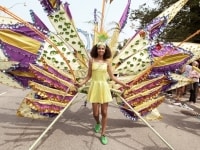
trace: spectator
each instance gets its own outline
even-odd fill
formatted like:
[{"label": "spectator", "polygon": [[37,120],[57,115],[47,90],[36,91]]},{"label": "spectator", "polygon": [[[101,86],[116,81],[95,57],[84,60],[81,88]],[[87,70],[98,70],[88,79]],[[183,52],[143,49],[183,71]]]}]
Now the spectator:
[{"label": "spectator", "polygon": [[199,66],[197,65],[199,65],[197,61],[194,61],[192,64],[192,68],[190,72],[189,73],[189,78],[191,78],[193,82],[191,85],[190,89],[190,93],[189,102],[197,103],[196,102],[196,101],[198,94],[198,86],[200,75],[199,71],[198,73],[197,70],[194,68]]}]

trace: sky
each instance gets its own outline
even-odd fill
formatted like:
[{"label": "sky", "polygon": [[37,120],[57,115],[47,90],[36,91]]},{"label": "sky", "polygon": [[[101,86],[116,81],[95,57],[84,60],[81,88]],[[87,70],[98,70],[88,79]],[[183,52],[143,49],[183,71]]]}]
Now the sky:
[{"label": "sky", "polygon": [[[95,8],[99,11],[101,11],[102,7],[102,0],[62,0],[63,3],[67,2],[70,4],[70,8],[73,19],[76,27],[80,29],[88,32],[92,32],[92,25],[87,22],[93,19],[93,12]],[[33,10],[52,31],[54,30],[44,11],[38,0],[0,0],[0,5],[7,8],[18,16],[26,21],[32,22],[30,14],[30,10]],[[125,9],[128,0],[113,0],[113,1],[110,5],[108,4],[106,5],[105,18],[104,25],[105,23],[105,29],[110,29],[112,28],[110,24],[113,22],[117,22],[119,21],[124,9]],[[133,24],[128,20],[127,19],[127,23],[120,36],[120,39],[129,38],[134,35],[135,31],[134,28],[136,28],[137,24]],[[148,7],[153,7],[153,0],[132,0],[131,3],[131,9],[138,9],[140,5],[146,3]],[[1,12],[0,11],[0,16],[5,16],[5,13]]]}]

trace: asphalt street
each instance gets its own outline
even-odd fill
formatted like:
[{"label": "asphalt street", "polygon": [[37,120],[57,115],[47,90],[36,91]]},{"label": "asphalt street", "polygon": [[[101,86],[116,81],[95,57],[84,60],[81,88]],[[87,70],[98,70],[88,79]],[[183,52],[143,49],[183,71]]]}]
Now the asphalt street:
[{"label": "asphalt street", "polygon": [[[85,95],[80,95],[69,108],[64,113],[61,117],[45,135],[34,149],[41,150],[166,150],[171,149],[142,121],[133,121],[128,119],[120,112],[118,107],[113,103],[109,103],[107,134],[109,142],[108,145],[101,145],[99,138],[100,134],[94,133],[93,130],[94,120],[91,111],[91,106],[89,103],[84,107]],[[0,150],[28,150],[53,120],[53,118],[45,120],[36,120],[17,116],[16,112],[23,99],[29,91],[29,90],[16,89],[2,85],[0,87],[0,139]],[[175,105],[171,102],[171,98],[167,96],[165,100],[158,108],[159,111],[162,116],[161,120],[147,121],[159,134],[163,138],[176,150],[200,150],[200,109],[199,105],[192,105],[184,103],[188,105]],[[188,100],[188,95],[186,95],[184,100]]]}]

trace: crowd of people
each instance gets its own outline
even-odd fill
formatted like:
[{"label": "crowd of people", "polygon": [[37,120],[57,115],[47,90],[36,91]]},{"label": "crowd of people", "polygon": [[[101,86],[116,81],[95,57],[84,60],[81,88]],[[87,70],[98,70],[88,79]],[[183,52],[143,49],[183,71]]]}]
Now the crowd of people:
[{"label": "crowd of people", "polygon": [[199,67],[200,63],[197,61],[195,61],[190,64],[186,64],[181,67],[176,73],[177,73],[184,76],[185,77],[191,79],[191,83],[190,83],[187,85],[176,89],[174,93],[176,94],[173,97],[174,101],[175,99],[175,104],[178,103],[182,102],[182,100],[187,92],[189,92],[189,96],[188,100],[185,100],[189,103],[194,104],[197,102],[198,95],[200,92],[199,93],[200,73],[200,69],[199,71],[200,65]]}]

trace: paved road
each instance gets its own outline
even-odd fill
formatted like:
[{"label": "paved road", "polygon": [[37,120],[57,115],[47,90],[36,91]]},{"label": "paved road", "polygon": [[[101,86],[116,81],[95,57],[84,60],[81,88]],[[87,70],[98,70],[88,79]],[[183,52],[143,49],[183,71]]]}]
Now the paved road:
[{"label": "paved road", "polygon": [[[109,109],[109,116],[107,132],[109,143],[108,145],[102,145],[99,140],[99,134],[94,133],[92,129],[94,122],[91,111],[91,106],[89,103],[85,108],[83,104],[85,97],[82,95],[77,98],[76,102],[67,110],[41,141],[36,148],[38,150],[122,150],[169,150],[168,146],[157,136],[141,121],[134,122],[124,117],[123,115],[115,105],[111,103]],[[28,92],[28,90],[15,89],[1,85],[0,88],[0,135],[0,150],[28,150],[29,148],[42,133],[45,129],[54,119],[44,120],[35,120],[16,116],[16,111],[23,98]],[[158,109],[163,118],[160,120],[152,121],[148,121],[155,130],[176,150],[200,150],[200,117],[195,116],[195,112],[188,109],[170,104],[170,101],[166,99],[164,103],[159,106]],[[200,109],[194,106],[193,107],[197,113]]]}]

